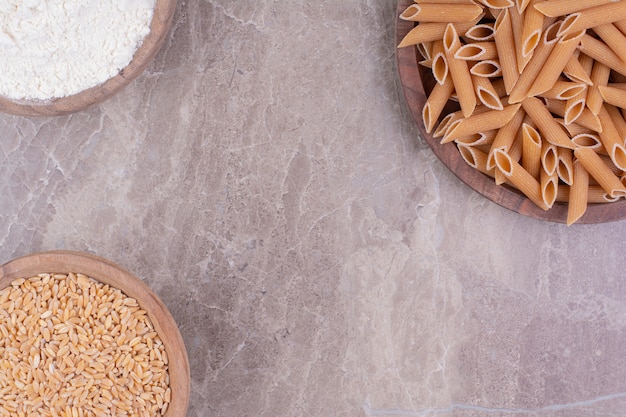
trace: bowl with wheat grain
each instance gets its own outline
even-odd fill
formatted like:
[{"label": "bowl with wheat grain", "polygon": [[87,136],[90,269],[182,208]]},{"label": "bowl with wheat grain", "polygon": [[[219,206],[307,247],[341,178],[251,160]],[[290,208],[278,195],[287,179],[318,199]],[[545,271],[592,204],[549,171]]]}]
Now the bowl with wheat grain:
[{"label": "bowl with wheat grain", "polygon": [[188,406],[190,383],[188,359],[183,341],[175,322],[164,303],[142,280],[110,261],[90,254],[67,251],[52,251],[32,254],[12,260],[0,267],[0,394],[0,410],[10,415],[71,416],[97,416],[122,415],[184,417]]}]

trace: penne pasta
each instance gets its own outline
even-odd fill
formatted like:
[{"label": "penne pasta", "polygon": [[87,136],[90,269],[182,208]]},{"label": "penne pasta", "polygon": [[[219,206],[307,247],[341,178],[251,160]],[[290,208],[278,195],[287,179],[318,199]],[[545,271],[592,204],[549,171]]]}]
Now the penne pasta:
[{"label": "penne pasta", "polygon": [[602,63],[611,69],[621,74],[626,75],[626,64],[603,42],[594,38],[587,33],[581,40],[579,47],[581,52],[588,55],[597,61]]},{"label": "penne pasta", "polygon": [[602,132],[599,133],[600,138],[604,147],[608,153],[615,166],[622,170],[626,170],[626,148],[624,145],[624,139],[620,135],[618,130],[610,116],[609,111],[603,106],[598,114],[602,127]]},{"label": "penne pasta", "polygon": [[553,145],[546,141],[542,141],[541,158],[541,169],[549,175],[554,175],[558,166],[558,156],[557,147]]},{"label": "penne pasta", "polygon": [[585,35],[585,31],[582,30],[570,36],[566,35],[559,40],[551,52],[546,64],[540,72],[527,94],[529,96],[535,96],[544,92],[550,89],[558,79],[571,56],[579,45],[581,38]]},{"label": "penne pasta", "polygon": [[445,53],[443,44],[443,40],[432,41],[431,55],[432,57],[432,66],[431,64],[432,73],[436,81],[440,84],[444,83],[448,75],[449,69]]},{"label": "penne pasta", "polygon": [[542,101],[534,97],[527,97],[522,103],[523,108],[533,121],[545,139],[556,146],[559,146],[571,149],[575,148],[576,146],[565,132],[554,119],[550,112]]},{"label": "penne pasta", "polygon": [[559,179],[563,182],[568,185],[572,185],[573,181],[573,151],[568,149],[562,148],[558,148],[557,153],[557,157],[558,159],[556,172]]},{"label": "penne pasta", "polygon": [[592,113],[596,115],[598,114],[602,106],[603,98],[599,88],[608,84],[609,76],[611,71],[609,67],[601,63],[596,61],[593,66],[590,76],[593,84],[589,88],[587,99],[587,106]]},{"label": "penne pasta", "polygon": [[493,40],[495,36],[495,32],[493,23],[485,23],[483,24],[478,24],[474,25],[466,31],[464,37],[470,40],[479,42],[482,41],[489,41]]},{"label": "penne pasta", "polygon": [[626,9],[621,1],[611,1],[611,2],[593,7],[584,9],[570,14],[565,18],[561,27],[559,35],[564,36],[576,33],[605,24],[621,20],[626,19]]},{"label": "penne pasta", "polygon": [[517,104],[505,106],[503,110],[491,110],[455,121],[451,124],[445,135],[441,142],[442,144],[450,142],[462,137],[475,133],[483,131],[487,131],[501,128],[512,119],[515,114],[522,105]]},{"label": "penne pasta", "polygon": [[522,160],[521,164],[524,169],[530,173],[534,178],[538,178],[541,171],[541,159],[542,139],[540,134],[534,127],[527,123],[523,123],[522,128]]},{"label": "penne pasta", "polygon": [[588,91],[584,90],[577,95],[567,100],[565,106],[563,118],[564,118],[564,123],[567,125],[574,123],[582,114],[585,108],[587,92]]},{"label": "penne pasta", "polygon": [[[524,15],[523,26],[521,50],[523,57],[528,57],[538,45],[541,39],[542,30],[544,21],[544,15],[534,7],[530,7]],[[531,0],[531,5],[533,6],[539,1],[535,0]]]},{"label": "penne pasta", "polygon": [[571,186],[569,187],[568,204],[568,210],[566,222],[568,226],[576,222],[586,213],[589,196],[589,174],[580,161],[576,160],[573,164],[573,180]]},{"label": "penne pasta", "polygon": [[400,16],[401,19],[409,21],[422,22],[449,23],[459,23],[470,22],[479,17],[483,11],[481,7],[475,4],[445,4],[445,7],[437,3],[428,3],[420,2],[409,6]]},{"label": "penne pasta", "polygon": [[486,165],[487,158],[487,154],[481,151],[474,147],[461,144],[458,147],[460,153],[465,162],[470,166],[475,169],[493,178],[495,169],[488,169]]},{"label": "penne pasta", "polygon": [[461,108],[465,117],[471,116],[476,106],[476,98],[473,87],[471,75],[466,62],[454,59],[454,55],[462,45],[459,39],[455,27],[449,23],[444,34],[443,42],[445,55],[448,60],[448,66],[450,75],[454,84],[455,90],[458,97]]},{"label": "penne pasta", "polygon": [[547,1],[539,2],[533,6],[546,16],[553,17],[558,17],[581,11],[596,6],[603,5],[615,2],[617,0],[551,0]]},{"label": "penne pasta", "polygon": [[499,77],[502,73],[500,63],[494,60],[485,60],[475,63],[470,69],[470,74],[480,77],[489,78]]},{"label": "penne pasta", "polygon": [[[442,40],[448,23],[421,23],[407,33],[398,45],[398,48],[400,48],[417,45],[422,43],[435,41],[438,40]],[[482,16],[481,14],[479,17],[468,23],[453,23],[457,32],[463,34],[476,25]]]},{"label": "penne pasta", "polygon": [[626,93],[624,90],[608,86],[600,85],[598,89],[603,100],[605,102],[618,107],[626,109]]},{"label": "penne pasta", "polygon": [[483,42],[478,42],[468,43],[462,46],[455,54],[455,58],[467,61],[478,61],[496,59],[498,55],[495,42],[491,41],[487,41]]},{"label": "penne pasta", "polygon": [[495,35],[495,41],[506,91],[509,94],[517,82],[519,75],[515,50],[515,45],[510,16],[508,9],[504,9],[499,15],[494,25]]},{"label": "penne pasta", "polygon": [[514,5],[512,0],[476,0],[479,2],[492,9],[505,9],[513,6]]},{"label": "penne pasta", "polygon": [[399,18],[415,22],[415,27],[404,36],[398,47],[413,46],[423,58],[417,60],[433,78],[423,80],[427,95],[421,114],[424,131],[446,146],[455,146],[467,166],[493,179],[495,184],[503,184],[515,188],[541,209],[548,210],[558,202],[567,204],[567,226],[581,220],[589,204],[614,202],[626,196],[626,0],[415,0]]},{"label": "penne pasta", "polygon": [[438,120],[454,89],[454,86],[451,79],[447,78],[443,84],[436,84],[429,96],[422,110],[422,118],[427,133],[431,132]]},{"label": "penne pasta", "polygon": [[600,25],[594,27],[593,30],[616,55],[619,56],[622,61],[626,62],[626,37],[614,24],[608,23]]},{"label": "penne pasta", "polygon": [[555,173],[551,175],[548,174],[544,171],[540,171],[540,186],[541,196],[542,200],[547,208],[551,208],[554,204],[556,200],[558,189],[558,177]]},{"label": "penne pasta", "polygon": [[[596,132],[600,132],[603,128],[598,117],[591,112],[587,107],[582,112],[580,116],[576,119],[576,123],[587,128],[592,130]],[[561,117],[565,117],[566,103],[560,100],[545,99],[545,105],[548,111],[557,115]]]},{"label": "penne pasta", "polygon": [[542,41],[535,51],[532,58],[529,62],[510,93],[509,99],[509,103],[517,103],[525,99],[530,88],[540,72],[545,65],[547,60],[558,41],[556,34],[560,25],[556,22],[546,30],[542,38]]},{"label": "penne pasta", "polygon": [[626,195],[626,189],[617,176],[611,171],[594,150],[587,148],[578,148],[573,151],[575,156],[588,172],[591,177],[593,177],[607,194],[612,197],[622,197]]},{"label": "penne pasta", "polygon": [[[581,61],[586,61],[589,57],[581,53],[580,56],[572,55],[565,66],[563,70],[563,74],[569,79],[573,82],[586,84],[587,85],[592,85],[592,82],[589,76],[589,74],[581,63]],[[593,64],[593,60],[591,58],[590,62]]]},{"label": "penne pasta", "polygon": [[473,75],[472,78],[474,87],[476,91],[476,95],[480,102],[485,106],[493,110],[503,110],[504,107],[498,93],[495,89],[493,85],[488,78]]},{"label": "penne pasta", "polygon": [[494,153],[494,158],[497,169],[503,174],[504,174],[508,181],[513,184],[516,188],[530,199],[534,204],[547,211],[548,207],[543,200],[541,193],[541,188],[539,182],[531,175],[518,163],[511,158],[506,152],[501,149],[496,149]]},{"label": "penne pasta", "polygon": [[564,81],[557,81],[551,89],[539,95],[544,98],[548,98],[558,100],[568,100],[573,98],[581,94],[586,92],[587,86],[586,84],[578,82]]}]

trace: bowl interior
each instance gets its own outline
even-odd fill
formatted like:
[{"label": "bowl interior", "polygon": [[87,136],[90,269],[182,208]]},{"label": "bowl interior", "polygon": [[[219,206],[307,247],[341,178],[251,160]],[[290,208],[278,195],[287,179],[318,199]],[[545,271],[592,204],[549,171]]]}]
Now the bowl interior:
[{"label": "bowl interior", "polygon": [[188,359],[184,344],[176,323],[164,304],[145,283],[132,274],[109,261],[89,254],[65,251],[53,251],[33,254],[18,258],[0,266],[0,290],[6,288],[16,278],[26,278],[42,273],[59,273],[80,272],[96,280],[120,289],[128,296],[135,298],[141,307],[146,311],[165,347],[169,360],[170,387],[172,391],[171,401],[165,416],[170,417],[183,417],[186,413],[189,399],[190,383],[190,377]]},{"label": "bowl interior", "polygon": [[[421,137],[425,140],[436,155],[455,175],[474,190],[501,206],[513,211],[533,218],[560,223],[566,223],[567,217],[567,205],[556,203],[549,211],[544,211],[519,192],[506,186],[497,185],[493,179],[471,167],[464,161],[453,143],[443,144],[426,131],[422,118],[422,111],[433,84],[429,71],[425,71],[418,63],[421,59],[416,47],[406,47],[396,49],[396,56],[398,73],[407,105],[420,132]],[[589,204],[585,215],[575,224],[598,223],[622,220],[626,218],[626,199],[617,202],[605,204]],[[409,31],[414,28],[414,22],[407,21],[396,18],[396,46]],[[396,17],[400,15],[409,5],[414,4],[413,0],[399,0]]]},{"label": "bowl interior", "polygon": [[94,104],[104,101],[122,89],[142,73],[154,58],[167,36],[171,27],[176,6],[176,0],[156,0],[154,15],[150,27],[150,32],[143,41],[129,64],[116,76],[99,85],[70,96],[44,101],[16,101],[0,95],[0,111],[10,114],[22,116],[50,116],[66,114],[82,110]]}]

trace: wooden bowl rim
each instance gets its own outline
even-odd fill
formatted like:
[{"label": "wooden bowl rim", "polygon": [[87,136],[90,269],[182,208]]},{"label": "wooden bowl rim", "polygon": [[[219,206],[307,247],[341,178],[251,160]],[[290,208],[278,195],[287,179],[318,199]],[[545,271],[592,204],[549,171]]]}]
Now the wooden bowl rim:
[{"label": "wooden bowl rim", "polygon": [[[453,143],[443,145],[436,139],[426,132],[421,113],[427,98],[418,68],[417,51],[415,47],[396,48],[396,61],[399,78],[407,105],[419,130],[420,134],[443,164],[468,186],[497,204],[514,212],[537,219],[559,223],[566,223],[567,215],[567,204],[556,203],[550,210],[545,211],[536,206],[527,198],[517,191],[505,186],[496,185],[493,179],[471,167],[464,161]],[[626,219],[626,199],[617,202],[604,204],[590,204],[584,216],[574,224],[592,224],[617,221]],[[409,5],[414,4],[413,0],[399,0],[396,15],[395,40],[397,45],[414,26],[414,22],[404,21],[398,17]]]},{"label": "wooden bowl rim", "polygon": [[0,290],[8,287],[13,280],[19,278],[26,278],[41,273],[82,273],[99,281],[117,288],[127,295],[136,299],[141,307],[146,311],[165,346],[169,361],[170,387],[172,391],[172,398],[165,417],[185,417],[188,406],[190,394],[190,371],[187,353],[182,337],[174,320],[166,306],[147,284],[136,276],[109,260],[90,254],[81,252],[64,250],[54,250],[25,255],[14,259],[0,266]]},{"label": "wooden bowl rim", "polygon": [[130,63],[115,76],[100,84],[69,96],[44,101],[32,100],[14,100],[7,97],[0,96],[0,111],[17,116],[52,116],[69,114],[83,110],[92,105],[105,101],[128,85],[142,73],[152,61],[163,44],[171,28],[176,7],[177,0],[156,0],[154,14],[150,26],[150,33],[146,36],[134,55]]}]

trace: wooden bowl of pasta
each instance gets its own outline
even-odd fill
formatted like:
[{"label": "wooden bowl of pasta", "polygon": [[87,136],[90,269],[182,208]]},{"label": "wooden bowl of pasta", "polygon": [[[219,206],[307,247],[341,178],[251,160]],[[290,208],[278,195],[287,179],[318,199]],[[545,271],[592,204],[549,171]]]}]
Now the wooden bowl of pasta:
[{"label": "wooden bowl of pasta", "polygon": [[68,251],[50,251],[23,256],[0,266],[0,338],[5,360],[0,366],[3,383],[3,396],[12,396],[14,401],[2,403],[11,415],[138,415],[173,417],[185,417],[189,401],[190,375],[187,353],[176,323],[163,303],[142,280],[108,260],[90,254]]},{"label": "wooden bowl of pasta", "polygon": [[[21,66],[11,69],[13,73],[30,73],[30,79],[22,79],[19,84],[24,86],[11,95],[0,88],[0,111],[17,116],[57,116],[76,112],[108,99],[123,89],[141,74],[153,60],[166,38],[171,27],[176,7],[176,0],[154,0],[151,19],[145,23],[148,33],[132,44],[135,39],[128,32],[114,39],[123,39],[121,45],[113,44],[112,39],[101,39],[107,28],[102,31],[84,24],[81,19],[86,15],[100,16],[100,21],[107,22],[115,17],[113,11],[120,13],[129,25],[138,23],[133,20],[142,10],[124,10],[112,9],[104,19],[95,7],[83,9],[62,22],[67,26],[57,24],[53,33],[47,34],[49,43],[60,45],[55,39],[62,36],[71,37],[69,44],[81,54],[77,57],[57,46],[58,52],[47,51],[50,55],[46,65],[28,65],[26,59],[40,51],[35,50],[22,54],[25,45],[17,44],[16,50],[3,58],[5,65],[10,65],[11,60],[19,56]],[[59,6],[51,3],[48,8],[56,7],[55,13],[70,15]],[[144,7],[145,2],[130,2],[126,7]],[[42,37],[42,29],[38,29],[31,38]],[[128,55],[125,50],[135,47],[133,54]],[[114,7],[105,2],[101,2],[98,6]],[[57,85],[56,78],[64,80],[65,84]],[[8,83],[6,89],[10,90],[15,83]],[[41,89],[44,83],[47,87],[44,95]],[[82,34],[86,39],[74,39]],[[88,47],[99,52],[95,53],[89,52]],[[125,64],[118,60],[122,54]],[[20,5],[28,9],[31,5]],[[29,45],[38,43],[31,40]],[[76,10],[75,6],[67,9]],[[18,33],[22,38],[26,35]],[[22,67],[26,67],[23,71],[19,71]],[[76,80],[80,80],[79,84],[75,84]],[[102,70],[109,65],[106,71]]]},{"label": "wooden bowl of pasta", "polygon": [[[558,9],[563,2],[546,2],[547,7],[535,8],[533,1],[493,0],[445,2],[399,0],[396,25],[397,67],[406,102],[422,136],[440,160],[468,186],[499,205],[518,213],[538,219],[562,223],[599,223],[621,220],[626,217],[626,149],[623,142],[626,137],[626,102],[618,92],[626,89],[626,66],[619,57],[626,56],[626,42],[621,44],[623,49],[616,52],[620,40],[626,40],[626,24],[620,23],[626,15],[626,4],[600,0],[600,5],[581,9]],[[520,23],[534,20],[536,29],[520,27]]]}]

